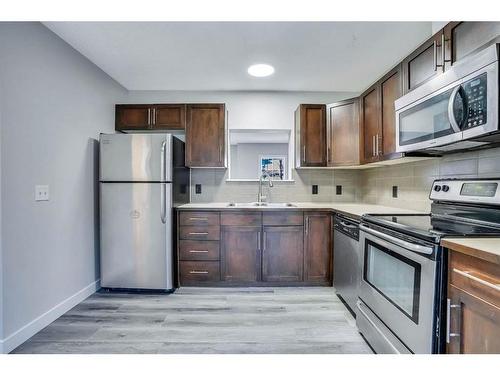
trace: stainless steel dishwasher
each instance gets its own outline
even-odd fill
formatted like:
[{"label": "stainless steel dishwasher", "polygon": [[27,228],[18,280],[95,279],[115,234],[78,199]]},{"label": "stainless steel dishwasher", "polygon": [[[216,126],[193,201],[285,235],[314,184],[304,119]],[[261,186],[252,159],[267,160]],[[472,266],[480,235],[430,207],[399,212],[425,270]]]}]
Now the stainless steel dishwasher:
[{"label": "stainless steel dishwasher", "polygon": [[361,250],[359,242],[359,222],[341,215],[336,214],[334,222],[334,255],[333,259],[334,267],[334,283],[337,293],[350,309],[352,313],[355,317],[357,308],[356,305],[357,300],[361,274]]}]

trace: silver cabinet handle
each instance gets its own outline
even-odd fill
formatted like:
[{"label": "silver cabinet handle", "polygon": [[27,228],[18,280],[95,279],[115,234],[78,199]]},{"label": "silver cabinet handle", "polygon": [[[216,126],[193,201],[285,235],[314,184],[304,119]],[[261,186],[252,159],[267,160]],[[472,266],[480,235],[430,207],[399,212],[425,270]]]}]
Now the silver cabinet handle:
[{"label": "silver cabinet handle", "polygon": [[367,227],[363,225],[359,225],[359,229],[374,236],[387,241],[387,242],[395,244],[401,247],[414,252],[431,255],[435,249],[432,247],[424,246],[411,243],[380,232]]},{"label": "silver cabinet handle", "polygon": [[262,247],[263,251],[266,251],[266,244],[267,236],[265,230],[263,233],[263,245]]},{"label": "silver cabinet handle", "polygon": [[208,218],[206,217],[192,217],[190,218],[189,219],[189,220],[194,221],[208,221]]},{"label": "silver cabinet handle", "polygon": [[308,234],[309,226],[309,217],[306,217],[305,226],[305,232],[306,236]]},{"label": "silver cabinet handle", "polygon": [[441,35],[441,58],[442,56],[441,63],[442,70],[444,73],[445,69],[445,64],[446,60],[445,53],[445,36],[444,31]]},{"label": "silver cabinet handle", "polygon": [[306,161],[306,145],[303,145],[303,157],[302,159],[304,164]]},{"label": "silver cabinet handle", "polygon": [[156,123],[156,108],[153,108],[152,120],[152,124],[155,125]]},{"label": "silver cabinet handle", "polygon": [[151,110],[152,109],[148,108],[148,116],[147,114],[148,118],[147,123],[148,126],[151,125]]},{"label": "silver cabinet handle", "polygon": [[192,270],[188,273],[193,274],[207,274],[210,272],[206,271],[200,271],[196,270]]},{"label": "silver cabinet handle", "polygon": [[207,235],[210,233],[206,232],[191,232],[188,234],[193,235]]},{"label": "silver cabinet handle", "polygon": [[464,271],[453,268],[453,272],[454,272],[469,279],[479,283],[482,285],[492,289],[498,292],[500,292],[500,284],[494,284],[471,274],[470,271]]},{"label": "silver cabinet handle", "polygon": [[375,156],[376,152],[375,136],[372,136],[372,156]]},{"label": "silver cabinet handle", "polygon": [[451,304],[451,301],[448,297],[447,302],[447,306],[446,315],[447,319],[446,326],[446,342],[450,344],[450,339],[453,337],[460,337],[460,333],[451,333],[451,308],[456,308],[460,310],[461,306],[456,304]]},{"label": "silver cabinet handle", "polygon": [[434,71],[437,71],[438,66],[437,61],[437,43],[434,39],[433,44],[433,49],[434,65]]},{"label": "silver cabinet handle", "polygon": [[258,249],[260,252],[261,248],[261,232],[258,232]]},{"label": "silver cabinet handle", "polygon": [[189,250],[190,253],[208,253],[208,250]]}]

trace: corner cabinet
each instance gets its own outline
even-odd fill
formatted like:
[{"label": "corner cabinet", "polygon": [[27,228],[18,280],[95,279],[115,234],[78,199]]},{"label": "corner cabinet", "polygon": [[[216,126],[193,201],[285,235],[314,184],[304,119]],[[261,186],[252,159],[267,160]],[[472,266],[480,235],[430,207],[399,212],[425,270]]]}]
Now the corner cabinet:
[{"label": "corner cabinet", "polygon": [[226,117],[224,104],[188,104],[186,111],[186,165],[192,168],[197,167],[202,167],[225,168],[226,164],[225,136],[226,130]]},{"label": "corner cabinet", "polygon": [[179,211],[178,244],[177,254],[178,264],[178,285],[185,286],[285,286],[332,285],[332,269],[331,212],[312,212],[271,210],[263,212],[250,210],[243,212],[224,210],[220,211]]},{"label": "corner cabinet", "polygon": [[358,165],[360,161],[360,146],[359,141],[360,137],[359,116],[359,102],[358,98],[354,98],[327,105],[327,166],[331,167],[342,166],[349,166]]},{"label": "corner cabinet", "polygon": [[296,168],[307,167],[327,167],[326,144],[326,106],[322,104],[300,104],[295,112],[295,160]]}]

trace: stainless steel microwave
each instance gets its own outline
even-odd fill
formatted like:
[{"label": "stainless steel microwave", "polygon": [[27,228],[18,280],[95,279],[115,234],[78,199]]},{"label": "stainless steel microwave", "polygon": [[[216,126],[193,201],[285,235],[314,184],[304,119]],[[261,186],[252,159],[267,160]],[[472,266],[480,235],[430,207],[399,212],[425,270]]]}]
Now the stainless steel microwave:
[{"label": "stainless steel microwave", "polygon": [[499,52],[500,44],[494,44],[469,58],[456,64],[451,69],[405,95],[395,101],[396,119],[396,138],[397,152],[421,152],[440,153],[487,146],[500,142],[499,122],[498,118],[499,110]]}]

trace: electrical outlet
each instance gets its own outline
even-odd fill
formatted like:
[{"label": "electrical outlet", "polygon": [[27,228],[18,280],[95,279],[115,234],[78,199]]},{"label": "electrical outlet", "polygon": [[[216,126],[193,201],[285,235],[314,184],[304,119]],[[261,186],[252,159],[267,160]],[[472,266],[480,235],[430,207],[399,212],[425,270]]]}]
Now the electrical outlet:
[{"label": "electrical outlet", "polygon": [[318,193],[318,189],[319,191],[318,185],[312,185],[312,193],[313,195],[317,195]]},{"label": "electrical outlet", "polygon": [[392,189],[392,196],[393,198],[397,198],[398,196],[398,186],[393,186]]},{"label": "electrical outlet", "polygon": [[336,195],[342,195],[342,185],[336,185]]},{"label": "electrical outlet", "polygon": [[35,188],[35,201],[49,201],[49,185],[36,185]]},{"label": "electrical outlet", "polygon": [[195,193],[197,194],[201,194],[202,192],[202,185],[200,184],[195,184]]}]

